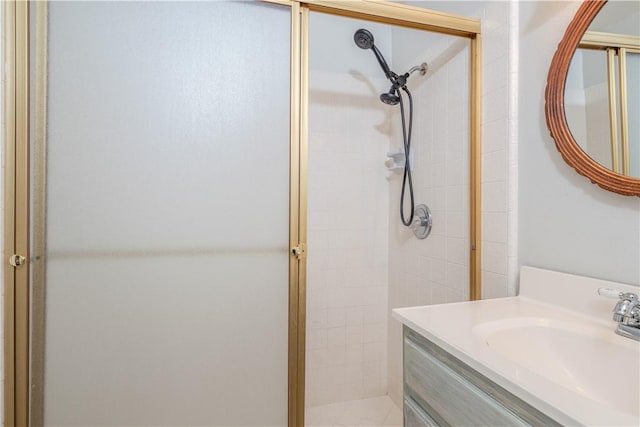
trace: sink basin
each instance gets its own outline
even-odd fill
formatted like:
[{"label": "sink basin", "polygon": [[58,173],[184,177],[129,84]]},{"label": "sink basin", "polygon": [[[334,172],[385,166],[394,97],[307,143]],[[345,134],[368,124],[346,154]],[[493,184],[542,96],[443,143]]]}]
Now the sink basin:
[{"label": "sink basin", "polygon": [[570,322],[549,318],[522,317],[503,319],[481,323],[473,328],[473,333],[492,351],[513,363],[593,401],[603,403],[618,410],[634,416],[639,416],[640,388],[638,380],[640,376],[640,343],[614,334],[611,325],[592,321]]}]

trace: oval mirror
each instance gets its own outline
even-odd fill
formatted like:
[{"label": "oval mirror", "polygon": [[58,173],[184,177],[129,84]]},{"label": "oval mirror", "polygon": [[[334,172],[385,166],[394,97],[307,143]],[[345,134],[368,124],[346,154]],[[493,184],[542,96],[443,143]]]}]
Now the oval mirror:
[{"label": "oval mirror", "polygon": [[603,188],[620,194],[640,196],[640,2],[610,2],[597,0],[584,2],[580,7],[558,47],[550,68],[545,96],[547,124],[558,149],[567,163],[578,172]]}]

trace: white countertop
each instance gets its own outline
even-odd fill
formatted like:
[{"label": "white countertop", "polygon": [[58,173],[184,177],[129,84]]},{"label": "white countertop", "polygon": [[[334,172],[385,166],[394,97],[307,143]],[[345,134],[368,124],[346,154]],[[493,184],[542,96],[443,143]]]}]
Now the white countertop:
[{"label": "white countertop", "polygon": [[[527,319],[538,322],[584,325],[588,324],[591,332],[597,334],[601,342],[612,345],[612,349],[624,347],[640,353],[640,343],[613,333],[616,325],[611,319],[611,310],[615,304],[614,300],[598,297],[595,292],[599,287],[612,287],[627,292],[639,293],[636,287],[527,267],[522,267],[520,296],[489,300],[394,309],[393,317],[436,344],[509,391],[564,425],[596,425],[601,426],[624,425],[640,426],[640,415],[626,411],[595,398],[592,392],[585,392],[581,387],[580,377],[562,384],[552,381],[492,350],[485,341],[482,332],[497,322],[523,322]],[[625,386],[635,381],[635,388],[639,382],[640,360],[636,360],[636,366],[617,368],[628,374],[623,378],[610,378],[607,371],[608,366],[593,366],[594,371],[598,370],[605,381],[615,381],[623,394]],[[575,358],[583,364],[589,362],[590,353],[576,349]]]}]

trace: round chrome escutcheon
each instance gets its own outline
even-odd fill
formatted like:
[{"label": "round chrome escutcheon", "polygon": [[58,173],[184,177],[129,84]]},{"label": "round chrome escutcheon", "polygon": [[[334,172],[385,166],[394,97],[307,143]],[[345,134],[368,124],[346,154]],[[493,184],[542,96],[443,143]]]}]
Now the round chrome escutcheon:
[{"label": "round chrome escutcheon", "polygon": [[419,239],[425,239],[430,234],[432,227],[432,216],[430,211],[428,207],[424,204],[420,204],[415,207],[413,221],[411,225],[411,229],[413,230],[415,236]]}]

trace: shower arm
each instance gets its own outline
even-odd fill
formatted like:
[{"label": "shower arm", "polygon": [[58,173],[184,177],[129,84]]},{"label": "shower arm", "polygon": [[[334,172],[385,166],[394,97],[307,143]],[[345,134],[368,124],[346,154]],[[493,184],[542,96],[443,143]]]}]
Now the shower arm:
[{"label": "shower arm", "polygon": [[415,73],[413,72],[419,71],[422,76],[426,75],[428,68],[428,67],[427,63],[424,63],[424,62],[418,66],[415,66],[409,69],[408,73],[409,75]]},{"label": "shower arm", "polygon": [[405,88],[407,80],[412,73],[419,71],[422,76],[426,75],[427,71],[428,71],[428,67],[427,63],[423,63],[418,66],[415,66],[409,69],[405,74],[401,75],[397,75],[393,72],[394,78],[390,78],[392,85],[390,92],[391,93],[400,88]]}]

